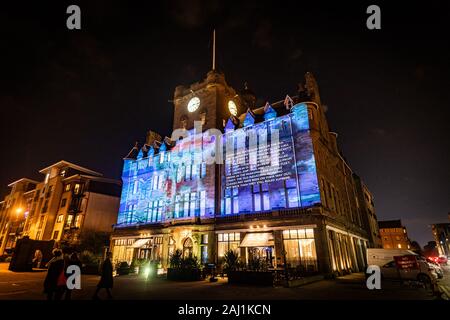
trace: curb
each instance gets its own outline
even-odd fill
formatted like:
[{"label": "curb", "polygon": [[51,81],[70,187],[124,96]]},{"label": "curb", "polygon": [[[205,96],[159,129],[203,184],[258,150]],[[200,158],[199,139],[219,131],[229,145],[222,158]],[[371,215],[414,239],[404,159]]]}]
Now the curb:
[{"label": "curb", "polygon": [[438,286],[440,290],[443,294],[444,296],[445,294],[445,300],[450,300],[450,290],[448,290],[445,286],[439,285]]}]

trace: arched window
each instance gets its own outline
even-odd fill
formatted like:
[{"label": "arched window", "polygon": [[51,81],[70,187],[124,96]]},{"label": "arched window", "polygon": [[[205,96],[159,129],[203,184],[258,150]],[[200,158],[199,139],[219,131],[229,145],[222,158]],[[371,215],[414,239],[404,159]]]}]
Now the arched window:
[{"label": "arched window", "polygon": [[183,243],[183,256],[185,257],[189,257],[193,255],[193,243],[191,238],[186,238]]}]

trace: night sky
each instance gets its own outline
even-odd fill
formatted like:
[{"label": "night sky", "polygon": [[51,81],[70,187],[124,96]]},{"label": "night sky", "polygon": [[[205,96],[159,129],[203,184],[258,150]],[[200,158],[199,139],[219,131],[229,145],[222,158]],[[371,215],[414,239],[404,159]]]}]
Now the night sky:
[{"label": "night sky", "polygon": [[[449,137],[450,79],[450,1],[395,1],[398,7],[375,1],[341,2],[296,1],[291,3],[192,1],[179,0],[162,3],[137,1],[33,1],[28,3],[2,4],[0,11],[0,88],[1,149],[0,192],[3,197],[8,191],[7,184],[21,177],[41,179],[38,170],[62,159],[102,172],[105,176],[120,179],[122,160],[136,141],[144,141],[147,130],[151,129],[165,135],[171,134],[173,107],[170,101],[176,86],[202,80],[211,66],[212,29],[217,29],[217,66],[225,75],[228,83],[239,90],[246,80],[261,102],[282,100],[286,94],[293,94],[306,71],[312,71],[319,84],[322,101],[326,107],[331,130],[337,132],[339,145],[353,170],[362,177],[375,197],[376,210],[379,220],[401,218],[408,229],[410,237],[422,245],[433,238],[429,223],[448,222],[447,214],[450,210],[450,141]],[[71,4],[80,4],[82,15],[82,31],[71,31],[66,28],[66,7]],[[382,30],[366,29],[366,9],[369,4],[381,5]]]}]

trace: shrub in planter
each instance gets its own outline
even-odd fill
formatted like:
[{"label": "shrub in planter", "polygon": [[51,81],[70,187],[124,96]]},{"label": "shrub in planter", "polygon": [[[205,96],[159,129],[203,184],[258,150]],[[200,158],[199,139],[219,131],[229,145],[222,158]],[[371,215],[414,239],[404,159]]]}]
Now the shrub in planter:
[{"label": "shrub in planter", "polygon": [[171,256],[169,261],[170,267],[167,271],[167,280],[190,281],[194,281],[201,280],[201,276],[202,274],[201,270],[201,266],[198,260],[195,256],[183,257],[181,250],[176,250]]},{"label": "shrub in planter", "polygon": [[227,251],[224,256],[224,268],[225,272],[233,271],[238,269],[240,267],[240,263],[238,253],[235,251],[230,249],[230,250]]},{"label": "shrub in planter", "polygon": [[82,273],[85,274],[97,274],[99,273],[100,261],[100,257],[99,257],[95,255],[91,252],[87,250],[83,250],[80,255],[80,259],[82,266]]}]

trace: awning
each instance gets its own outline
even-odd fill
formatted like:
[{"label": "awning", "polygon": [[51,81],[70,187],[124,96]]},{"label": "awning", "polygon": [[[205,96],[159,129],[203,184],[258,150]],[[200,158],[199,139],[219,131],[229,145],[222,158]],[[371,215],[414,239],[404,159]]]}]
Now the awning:
[{"label": "awning", "polygon": [[144,246],[148,243],[150,239],[146,238],[148,239],[139,239],[137,240],[133,243],[132,248],[140,248]]},{"label": "awning", "polygon": [[242,241],[240,245],[240,247],[261,247],[274,246],[274,242],[273,235],[271,232],[266,232],[262,233],[247,233]]}]

